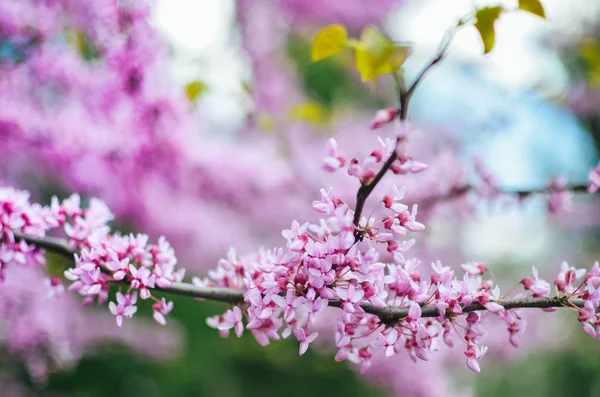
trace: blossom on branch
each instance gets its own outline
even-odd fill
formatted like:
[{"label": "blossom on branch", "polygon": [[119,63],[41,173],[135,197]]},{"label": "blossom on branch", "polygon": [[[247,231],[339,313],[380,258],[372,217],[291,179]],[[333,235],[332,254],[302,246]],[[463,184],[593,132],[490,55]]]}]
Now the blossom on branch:
[{"label": "blossom on branch", "polygon": [[597,192],[600,187],[600,161],[597,166],[589,172],[588,183],[589,184],[588,189],[589,193],[593,193]]}]

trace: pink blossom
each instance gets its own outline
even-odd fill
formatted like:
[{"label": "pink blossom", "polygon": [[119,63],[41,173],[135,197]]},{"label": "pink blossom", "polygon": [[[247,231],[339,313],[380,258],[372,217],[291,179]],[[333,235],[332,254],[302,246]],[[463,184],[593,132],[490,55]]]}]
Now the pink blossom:
[{"label": "pink blossom", "polygon": [[44,279],[44,284],[46,285],[48,298],[52,299],[55,298],[59,298],[65,293],[65,289],[59,277],[53,277]]},{"label": "pink blossom", "polygon": [[326,157],[324,159],[323,168],[327,171],[331,172],[335,171],[340,168],[345,164],[345,160],[342,154],[338,151],[337,147],[337,143],[334,138],[330,138],[327,143]]},{"label": "pink blossom", "polygon": [[300,340],[299,355],[301,356],[306,352],[309,346],[309,344],[313,342],[318,336],[318,332],[315,332],[311,334],[307,333],[309,332],[303,328],[298,328],[296,332],[296,336],[298,340],[299,342]]},{"label": "pink blossom", "polygon": [[111,260],[106,262],[106,267],[115,272],[112,277],[116,280],[123,280],[129,272],[129,258],[125,258],[121,260],[118,260],[118,257],[113,253]]},{"label": "pink blossom", "polygon": [[421,316],[422,313],[420,305],[415,302],[413,302],[410,307],[407,318],[410,321],[414,321],[418,320]]},{"label": "pink blossom", "polygon": [[462,263],[461,268],[466,272],[473,275],[482,275],[484,274],[486,270],[486,265],[482,262],[476,262],[474,261],[469,263],[463,264]]},{"label": "pink blossom", "polygon": [[140,297],[143,299],[148,299],[151,295],[149,289],[155,287],[155,275],[152,275],[150,270],[147,268],[135,268],[133,265],[129,265],[129,270],[131,274],[131,287],[140,290]]},{"label": "pink blossom", "polygon": [[548,295],[550,291],[550,284],[544,280],[540,279],[537,268],[532,266],[532,272],[534,276],[534,279],[528,278],[524,278],[521,282],[526,290],[531,290],[534,297],[539,297]]},{"label": "pink blossom", "polygon": [[370,129],[377,129],[390,122],[396,118],[399,113],[399,109],[395,108],[390,108],[388,109],[378,110],[375,115],[375,116],[371,122]]},{"label": "pink blossom", "polygon": [[157,323],[162,325],[166,325],[166,321],[165,317],[173,308],[173,302],[166,302],[165,298],[160,299],[162,300],[155,302],[152,307],[153,311],[153,317]]},{"label": "pink blossom", "polygon": [[385,354],[388,358],[395,354],[395,349],[394,347],[398,338],[398,332],[395,328],[391,328],[386,334],[379,333],[377,337],[377,341],[379,346],[385,347]]},{"label": "pink blossom", "polygon": [[588,178],[588,192],[591,193],[595,193],[600,187],[600,161],[597,166],[593,169],[590,172]]},{"label": "pink blossom", "polygon": [[553,179],[546,189],[549,191],[548,206],[548,211],[553,214],[572,211],[571,210],[573,203],[573,193],[567,190],[567,180],[565,176],[560,176],[560,177]]},{"label": "pink blossom", "polygon": [[112,314],[116,316],[116,321],[118,326],[122,327],[123,317],[131,318],[135,314],[137,310],[137,306],[135,306],[137,299],[137,293],[130,294],[124,295],[118,291],[116,295],[117,303],[116,305],[113,301],[109,302],[109,309]]},{"label": "pink blossom", "polygon": [[467,364],[468,368],[477,373],[481,372],[480,366],[478,360],[481,360],[487,351],[488,350],[487,346],[480,346],[470,345],[465,353],[467,357]]},{"label": "pink blossom", "polygon": [[233,309],[229,310],[225,313],[223,317],[224,317],[223,322],[219,323],[218,329],[223,330],[234,328],[236,333],[237,337],[241,337],[243,333],[244,327],[242,321],[242,315],[241,310],[236,305]]},{"label": "pink blossom", "polygon": [[585,269],[576,269],[575,267],[569,266],[567,262],[561,262],[561,270],[554,282],[555,286],[562,292],[571,293],[575,290],[575,286],[573,284],[576,280],[584,276],[586,273]]},{"label": "pink blossom", "polygon": [[364,295],[364,291],[362,289],[356,290],[354,285],[350,285],[346,288],[337,286],[335,290],[339,298],[342,303],[342,307],[346,312],[350,313],[354,313],[358,307],[358,304],[361,302]]}]

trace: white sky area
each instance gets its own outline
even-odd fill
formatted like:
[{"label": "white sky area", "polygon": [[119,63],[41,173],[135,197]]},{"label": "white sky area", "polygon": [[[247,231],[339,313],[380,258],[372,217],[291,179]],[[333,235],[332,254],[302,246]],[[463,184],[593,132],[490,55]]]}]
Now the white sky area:
[{"label": "white sky area", "polygon": [[[183,87],[189,81],[200,79],[208,84],[209,92],[203,96],[201,106],[211,128],[218,132],[233,132],[240,126],[249,107],[241,84],[249,79],[248,65],[240,53],[237,33],[232,29],[234,17],[234,0],[158,0],[154,20],[172,46],[174,54],[173,72],[175,81]],[[550,23],[527,13],[514,13],[503,15],[496,25],[496,46],[493,52],[482,58],[482,44],[475,29],[464,29],[454,38],[449,57],[473,63],[486,79],[512,93],[534,88],[543,93],[554,96],[560,95],[568,85],[566,74],[558,58],[550,51],[545,51],[539,40],[564,37],[565,33],[578,36],[585,28],[586,20],[600,14],[600,0],[543,0]],[[407,0],[404,6],[386,22],[386,28],[393,38],[411,42],[417,50],[406,64],[407,76],[414,75],[435,50],[447,27],[476,6],[502,4],[514,8],[518,0]],[[508,214],[503,210],[485,222],[474,225],[465,242],[465,251],[486,257],[504,257],[515,252],[516,246],[520,257],[528,259],[542,255],[554,238],[544,229],[543,220],[532,221],[530,216],[525,222],[521,213]],[[484,154],[497,163],[503,163],[499,170],[514,179],[525,166],[519,159],[526,157],[518,147],[512,155],[510,161],[506,161],[506,151],[516,142],[504,139],[493,143],[494,149]],[[496,230],[501,234],[482,232],[481,227]],[[534,234],[538,237],[529,244],[521,244]],[[561,32],[556,35],[547,35],[551,30]]]},{"label": "white sky area", "polygon": [[162,31],[173,50],[173,79],[183,87],[192,80],[200,80],[208,84],[209,90],[202,98],[201,105],[211,127],[220,132],[232,132],[240,126],[248,109],[247,97],[242,88],[242,82],[249,80],[249,73],[238,49],[236,33],[232,31],[235,15],[233,0],[157,0],[153,16],[155,25]]}]

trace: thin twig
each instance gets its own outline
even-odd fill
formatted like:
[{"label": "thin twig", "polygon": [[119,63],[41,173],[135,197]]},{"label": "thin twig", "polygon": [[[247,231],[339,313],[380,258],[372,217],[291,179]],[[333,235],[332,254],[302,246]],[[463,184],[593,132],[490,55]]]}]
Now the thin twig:
[{"label": "thin twig", "polygon": [[[560,190],[554,190],[547,188],[537,188],[529,190],[523,189],[507,189],[505,188],[498,190],[498,194],[503,195],[515,195],[522,199],[526,198],[532,195],[539,194],[546,194],[551,193],[554,191],[566,191],[576,193],[583,193],[588,194],[588,186],[583,184],[567,186]],[[427,209],[439,203],[451,201],[461,197],[472,191],[476,191],[477,187],[470,184],[466,184],[461,186],[457,186],[451,189],[447,194],[443,195],[429,197],[419,202],[419,209]]]},{"label": "thin twig", "polygon": [[462,25],[463,24],[459,21],[456,25],[452,26],[445,34],[443,39],[434,58],[430,60],[428,64],[424,67],[415,79],[415,80],[406,93],[407,102],[409,101],[416,89],[418,85],[429,71],[444,58],[455,34]]},{"label": "thin twig", "polygon": [[[411,97],[420,82],[431,68],[441,61],[445,55],[453,37],[456,32],[464,23],[463,18],[457,24],[453,26],[447,31],[435,57],[426,65],[416,78],[410,88],[406,89],[403,75],[399,76],[394,71],[393,76],[395,80],[400,103],[400,113],[399,118],[401,122],[405,121],[408,117],[408,110]],[[379,182],[390,168],[398,156],[398,145],[401,139],[397,137],[396,146],[380,170],[373,179],[362,185],[357,192],[356,204],[354,212],[353,224],[358,229],[359,223],[361,218],[365,203],[371,193]],[[358,230],[355,233],[355,240],[359,241],[362,233]]]}]

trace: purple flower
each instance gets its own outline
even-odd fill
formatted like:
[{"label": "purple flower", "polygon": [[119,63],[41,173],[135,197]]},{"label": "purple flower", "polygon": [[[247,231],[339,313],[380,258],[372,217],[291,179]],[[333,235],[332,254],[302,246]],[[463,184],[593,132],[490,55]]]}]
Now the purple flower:
[{"label": "purple flower", "polygon": [[163,298],[159,301],[152,305],[153,311],[153,317],[157,323],[162,325],[166,325],[166,321],[165,317],[173,308],[173,302],[166,302],[165,298]]},{"label": "purple flower", "polygon": [[588,191],[589,193],[593,193],[597,192],[600,187],[600,161],[597,166],[593,169],[590,172],[588,178]]},{"label": "purple flower", "polygon": [[123,317],[131,318],[135,314],[137,310],[137,306],[135,306],[137,299],[137,293],[130,294],[124,295],[118,291],[116,295],[117,303],[116,305],[113,301],[109,302],[109,309],[112,314],[116,316],[116,322],[119,327],[122,327]]}]

